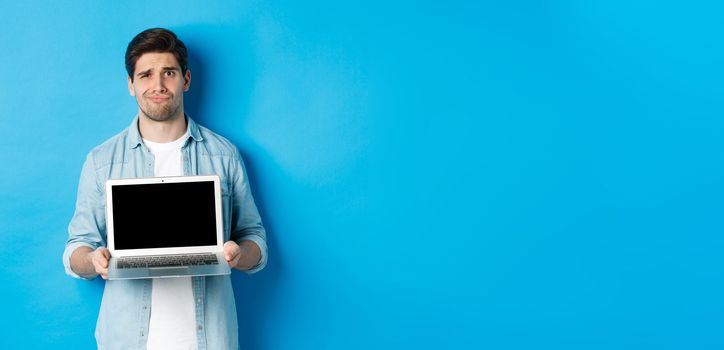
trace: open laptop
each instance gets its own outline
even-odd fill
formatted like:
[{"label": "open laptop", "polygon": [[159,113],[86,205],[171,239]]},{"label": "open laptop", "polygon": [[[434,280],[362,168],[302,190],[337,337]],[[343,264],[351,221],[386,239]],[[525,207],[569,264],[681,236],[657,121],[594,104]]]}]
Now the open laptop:
[{"label": "open laptop", "polygon": [[223,229],[220,178],[215,175],[122,179],[106,181],[106,215],[108,248],[111,254],[107,276],[109,280],[215,275],[230,275],[230,269],[223,255]]}]

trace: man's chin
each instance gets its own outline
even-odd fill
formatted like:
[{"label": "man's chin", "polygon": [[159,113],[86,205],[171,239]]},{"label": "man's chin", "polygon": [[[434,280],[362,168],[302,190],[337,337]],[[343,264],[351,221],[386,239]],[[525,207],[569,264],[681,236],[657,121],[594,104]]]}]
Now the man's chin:
[{"label": "man's chin", "polygon": [[162,122],[167,121],[173,119],[174,114],[166,111],[160,112],[153,112],[149,113],[148,111],[142,111],[144,116],[145,116],[149,119],[158,122]]},{"label": "man's chin", "polygon": [[149,119],[156,122],[164,122],[169,120],[172,119],[171,116],[152,116],[146,115],[148,118]]}]

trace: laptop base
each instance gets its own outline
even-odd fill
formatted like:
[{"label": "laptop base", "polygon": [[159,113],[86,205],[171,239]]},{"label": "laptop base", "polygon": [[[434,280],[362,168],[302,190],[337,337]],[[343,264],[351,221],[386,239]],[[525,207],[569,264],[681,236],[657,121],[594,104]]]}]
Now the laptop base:
[{"label": "laptop base", "polygon": [[107,276],[107,280],[139,279],[156,278],[170,278],[179,277],[200,276],[229,275],[231,271],[226,261],[222,259],[218,264],[208,265],[180,266],[149,267],[126,268],[117,268],[118,259],[112,257],[109,263],[109,268]]}]

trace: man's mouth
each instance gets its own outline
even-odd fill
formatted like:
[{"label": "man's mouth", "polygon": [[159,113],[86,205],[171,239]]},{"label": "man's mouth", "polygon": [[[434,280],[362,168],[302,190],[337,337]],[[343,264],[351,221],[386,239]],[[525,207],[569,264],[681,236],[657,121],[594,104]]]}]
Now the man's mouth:
[{"label": "man's mouth", "polygon": [[153,96],[148,96],[147,98],[152,102],[157,103],[161,103],[169,100],[172,97],[165,95],[155,95]]}]

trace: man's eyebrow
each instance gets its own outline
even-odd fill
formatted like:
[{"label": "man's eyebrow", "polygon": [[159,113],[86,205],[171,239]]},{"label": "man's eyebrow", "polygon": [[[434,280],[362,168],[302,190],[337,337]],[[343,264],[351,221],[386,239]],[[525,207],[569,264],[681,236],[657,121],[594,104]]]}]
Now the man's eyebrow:
[{"label": "man's eyebrow", "polygon": [[137,73],[136,72],[136,76],[139,76],[144,75],[150,73],[150,71],[153,69],[146,69],[148,70],[141,71]]},{"label": "man's eyebrow", "polygon": [[177,71],[181,70],[177,67],[173,66],[169,66],[167,67],[163,67],[162,70],[167,71],[174,70],[172,71]]}]

